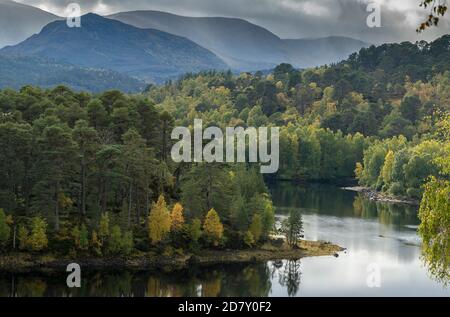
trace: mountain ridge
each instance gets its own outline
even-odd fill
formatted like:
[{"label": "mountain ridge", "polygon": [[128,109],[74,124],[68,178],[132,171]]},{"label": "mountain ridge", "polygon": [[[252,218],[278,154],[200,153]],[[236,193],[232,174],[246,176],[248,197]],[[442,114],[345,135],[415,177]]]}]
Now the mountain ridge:
[{"label": "mountain ridge", "polygon": [[84,67],[108,69],[151,82],[162,82],[167,79],[177,77],[184,73],[212,69],[226,69],[227,67],[221,60],[210,51],[187,39],[158,30],[138,28],[113,19],[109,19],[93,13],[89,13],[81,17],[81,28],[69,28],[64,21],[54,21],[45,26],[41,32],[14,46],[7,46],[0,50],[0,54],[11,55],[35,56]]},{"label": "mountain ridge", "polygon": [[[177,35],[183,36],[210,50],[223,59],[231,67],[243,71],[265,69],[272,68],[281,63],[290,63],[297,67],[311,67],[338,62],[363,47],[370,45],[362,41],[346,37],[328,37],[344,39],[348,48],[339,46],[343,43],[330,42],[324,47],[327,38],[315,39],[282,39],[267,29],[240,18],[212,17],[190,17],[159,11],[143,10],[121,12],[107,16],[137,27],[149,27],[159,29]],[[309,46],[318,40],[323,44],[318,46],[322,50],[309,53],[316,57],[316,61],[305,55],[307,53],[298,47],[298,42],[305,43]],[[334,47],[340,48],[335,55],[332,54]]]},{"label": "mountain ridge", "polygon": [[0,0],[0,48],[1,48],[7,45],[15,45],[39,31],[46,25],[51,22],[58,20],[63,18],[35,7],[8,0]]}]

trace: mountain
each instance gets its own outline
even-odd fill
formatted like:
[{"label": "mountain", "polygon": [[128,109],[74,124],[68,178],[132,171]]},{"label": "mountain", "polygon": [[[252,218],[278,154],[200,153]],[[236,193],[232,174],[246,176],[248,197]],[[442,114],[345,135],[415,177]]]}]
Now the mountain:
[{"label": "mountain", "polygon": [[169,33],[188,38],[200,45],[210,50],[225,61],[231,67],[237,69],[262,69],[272,67],[285,59],[285,54],[283,50],[280,46],[280,40],[277,36],[265,29],[241,19],[233,18],[211,17],[205,17],[197,18],[180,16],[164,12],[154,11],[134,11],[115,14],[109,17],[137,27],[158,29]]},{"label": "mountain", "polygon": [[73,89],[82,91],[99,92],[106,90],[117,89],[130,93],[141,92],[145,87],[145,83],[141,81],[113,71],[91,69],[56,63],[52,61],[34,57],[12,57],[0,55],[0,89],[9,88],[18,89],[26,85],[32,85],[39,86],[43,88],[50,88],[61,84],[69,86]]},{"label": "mountain", "polygon": [[288,62],[297,67],[310,67],[337,62],[346,58],[351,54],[368,45],[363,42],[349,38],[335,37],[320,39],[283,40],[266,29],[241,19],[217,17],[186,17],[158,11],[133,11],[114,14],[109,17],[137,27],[158,29],[173,34],[185,37],[210,50],[225,61],[230,67],[240,70],[255,70],[272,68],[278,64]]},{"label": "mountain", "polygon": [[187,39],[154,29],[142,29],[111,19],[106,18],[91,13],[81,17],[81,28],[68,28],[65,21],[55,21],[44,27],[41,32],[16,45],[3,48],[0,53],[11,56],[23,55],[28,56],[35,56],[83,67],[108,69],[148,81],[159,82],[176,77],[187,72],[195,72],[211,69],[227,69],[226,64],[210,51]]},{"label": "mountain", "polygon": [[24,40],[34,34],[40,31],[43,27],[49,23],[61,19],[57,16],[34,7],[25,5],[7,0],[0,0],[0,48],[9,45],[14,45]]}]

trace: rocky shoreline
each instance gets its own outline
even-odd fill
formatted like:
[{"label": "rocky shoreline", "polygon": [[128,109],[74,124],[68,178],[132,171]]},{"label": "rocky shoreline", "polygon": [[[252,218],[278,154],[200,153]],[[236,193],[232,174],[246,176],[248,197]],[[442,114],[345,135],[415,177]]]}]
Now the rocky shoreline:
[{"label": "rocky shoreline", "polygon": [[92,270],[99,269],[104,269],[115,270],[119,269],[140,270],[158,270],[171,271],[185,269],[192,265],[203,266],[209,266],[221,264],[244,263],[248,263],[275,260],[297,260],[305,257],[322,256],[333,256],[338,257],[340,252],[346,250],[343,248],[325,241],[301,241],[293,248],[286,246],[285,243],[274,240],[257,249],[241,250],[206,250],[201,252],[201,254],[192,254],[168,256],[163,256],[152,252],[137,254],[125,258],[121,257],[105,258],[93,258],[89,257],[81,258],[59,257],[48,255],[34,255],[27,253],[14,253],[0,256],[0,272],[11,272],[15,273],[65,271],[68,264],[73,263],[77,263],[83,268]]},{"label": "rocky shoreline", "polygon": [[342,189],[361,193],[369,199],[369,200],[390,203],[401,204],[405,204],[415,206],[419,206],[420,202],[419,200],[406,197],[394,197],[367,187],[359,186],[354,187],[343,187]]}]

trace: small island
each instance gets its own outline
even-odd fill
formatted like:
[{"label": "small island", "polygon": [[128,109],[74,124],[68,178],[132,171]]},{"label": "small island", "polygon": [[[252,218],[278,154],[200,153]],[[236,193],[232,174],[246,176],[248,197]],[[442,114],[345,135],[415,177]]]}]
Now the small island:
[{"label": "small island", "polygon": [[91,222],[88,227],[84,221],[81,225],[67,222],[57,230],[47,232],[47,222],[42,217],[32,217],[27,226],[22,223],[19,227],[15,226],[13,217],[0,209],[0,229],[3,241],[3,252],[0,256],[0,271],[17,273],[47,271],[65,271],[68,264],[75,263],[86,269],[105,269],[158,270],[169,271],[188,268],[192,266],[208,266],[221,264],[248,263],[275,260],[297,260],[304,257],[319,256],[337,256],[343,248],[329,242],[304,240],[302,216],[299,209],[292,209],[284,220],[276,222],[271,201],[264,198],[267,203],[263,215],[255,214],[246,232],[237,231],[224,224],[214,208],[210,209],[203,220],[196,218],[186,222],[183,207],[178,201],[171,206],[167,204],[164,195],[160,195],[157,202],[153,204],[148,216],[139,227],[134,226],[134,231],[123,231],[118,223],[120,219],[117,215],[111,220],[109,213],[102,214],[98,223]]}]

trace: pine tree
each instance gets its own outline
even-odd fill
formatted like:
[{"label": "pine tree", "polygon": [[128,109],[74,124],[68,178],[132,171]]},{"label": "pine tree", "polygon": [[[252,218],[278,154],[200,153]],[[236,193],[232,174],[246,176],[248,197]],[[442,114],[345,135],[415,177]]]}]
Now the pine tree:
[{"label": "pine tree", "polygon": [[180,203],[176,203],[171,213],[171,230],[176,232],[181,230],[183,227],[184,223],[183,208],[181,204]]},{"label": "pine tree", "polygon": [[171,219],[170,214],[167,208],[165,200],[163,195],[160,196],[156,204],[154,204],[150,212],[148,220],[148,235],[150,240],[152,244],[156,244],[164,239],[170,231],[171,225]]},{"label": "pine tree", "polygon": [[218,246],[221,241],[223,237],[223,230],[224,232],[223,226],[220,220],[220,218],[216,211],[215,211],[213,207],[208,213],[205,219],[203,227],[204,231],[205,234],[207,238],[214,246]]},{"label": "pine tree", "polygon": [[303,235],[303,224],[301,212],[297,209],[291,209],[289,216],[286,220],[283,221],[281,230],[285,236],[287,243],[291,246],[295,246]]}]

